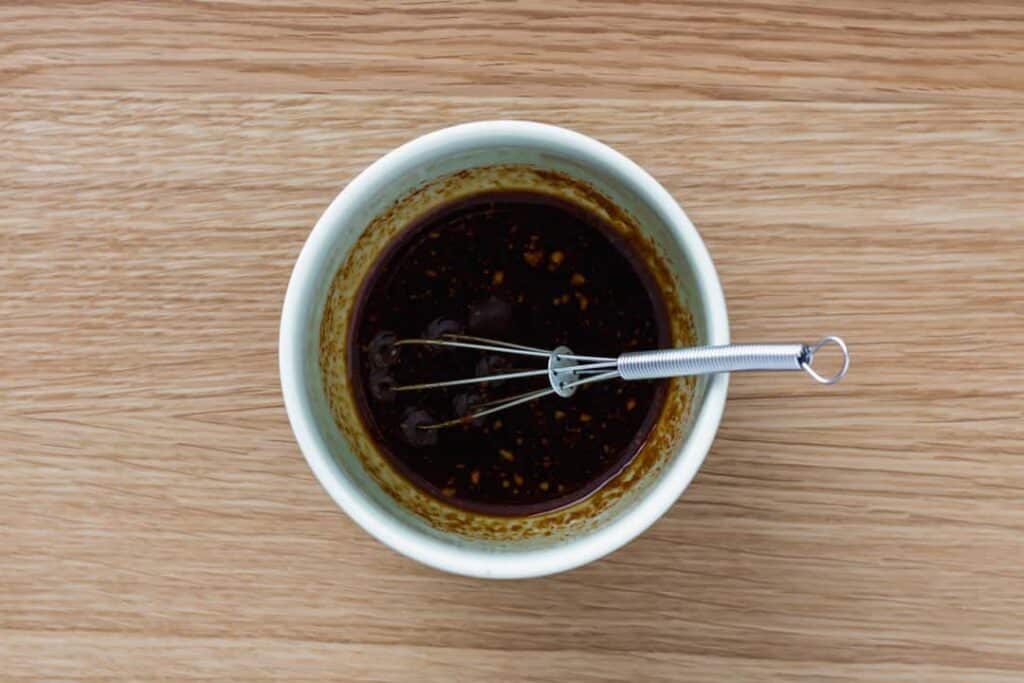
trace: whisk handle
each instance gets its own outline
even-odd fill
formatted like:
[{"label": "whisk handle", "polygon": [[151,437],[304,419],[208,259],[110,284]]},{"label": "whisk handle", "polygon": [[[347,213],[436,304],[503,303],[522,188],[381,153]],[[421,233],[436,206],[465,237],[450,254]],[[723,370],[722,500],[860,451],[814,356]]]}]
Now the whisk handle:
[{"label": "whisk handle", "polygon": [[[831,384],[839,381],[846,373],[849,363],[849,356],[845,343],[837,337],[824,337],[816,345],[796,344],[742,344],[671,349],[621,354],[617,360],[617,369],[622,378],[628,380],[650,379],[744,371],[781,371],[804,370],[816,380],[824,384]],[[820,376],[811,366],[815,352],[829,343],[837,345],[843,353],[843,366],[834,376],[827,377]]]}]

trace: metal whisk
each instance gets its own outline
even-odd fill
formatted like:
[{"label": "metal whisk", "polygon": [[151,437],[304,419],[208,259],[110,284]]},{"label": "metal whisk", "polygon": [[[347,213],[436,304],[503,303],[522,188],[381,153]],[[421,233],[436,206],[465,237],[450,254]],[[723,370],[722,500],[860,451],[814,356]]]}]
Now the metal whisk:
[{"label": "metal whisk", "polygon": [[[782,371],[803,370],[821,384],[835,384],[845,376],[849,366],[849,354],[846,344],[837,336],[827,336],[814,344],[741,344],[670,349],[625,353],[615,357],[578,355],[566,346],[546,350],[487,338],[455,334],[444,334],[436,339],[402,339],[394,342],[394,346],[420,345],[448,347],[547,359],[547,368],[514,371],[471,378],[398,386],[392,387],[395,392],[417,391],[547,375],[548,387],[478,404],[463,417],[436,423],[416,425],[420,429],[438,429],[463,423],[553,394],[568,399],[581,385],[613,379],[641,380],[742,371]],[[828,344],[835,344],[842,353],[842,366],[833,376],[823,376],[812,368],[815,353]]]}]

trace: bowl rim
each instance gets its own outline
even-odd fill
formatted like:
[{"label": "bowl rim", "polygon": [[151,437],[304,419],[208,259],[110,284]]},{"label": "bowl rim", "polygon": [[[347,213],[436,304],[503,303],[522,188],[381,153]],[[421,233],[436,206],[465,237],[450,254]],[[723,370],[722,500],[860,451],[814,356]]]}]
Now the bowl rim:
[{"label": "bowl rim", "polygon": [[563,151],[579,162],[609,172],[632,191],[664,220],[693,270],[697,295],[703,303],[702,321],[710,345],[729,344],[728,314],[720,281],[703,240],[679,204],[650,174],[618,151],[581,133],[548,124],[515,120],[491,120],[459,124],[422,135],[390,151],[359,173],[334,199],[316,223],[302,249],[290,277],[282,309],[279,342],[279,367],[284,403],[297,443],[319,482],[339,507],[367,532],[396,551],[429,566],[457,574],[483,578],[527,578],[556,573],[584,565],[618,549],[646,530],[674,504],[695,476],[713,442],[724,409],[729,375],[723,373],[709,378],[703,400],[696,408],[691,427],[677,454],[633,506],[608,523],[583,536],[549,547],[522,549],[487,549],[445,540],[401,521],[369,496],[337,465],[314,419],[310,387],[306,377],[307,324],[321,280],[329,264],[332,244],[348,229],[344,218],[351,208],[395,177],[441,156],[488,146],[511,145]]}]

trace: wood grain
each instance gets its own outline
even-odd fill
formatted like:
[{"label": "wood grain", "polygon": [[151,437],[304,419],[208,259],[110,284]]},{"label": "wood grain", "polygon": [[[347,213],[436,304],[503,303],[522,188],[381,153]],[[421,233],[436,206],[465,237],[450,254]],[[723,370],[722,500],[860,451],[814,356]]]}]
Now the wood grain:
[{"label": "wood grain", "polygon": [[[0,438],[0,663],[4,680],[675,681],[1020,681],[1024,675],[1024,373],[1018,349],[1024,342],[1024,20],[1019,3],[500,3],[333,4],[267,2],[11,5],[0,8]],[[834,330],[846,336],[855,355],[848,380],[829,392],[790,376],[736,376],[722,428],[705,466],[678,505],[643,537],[606,559],[565,575],[523,582],[489,583],[443,575],[395,555],[354,526],[318,487],[294,444],[281,403],[276,366],[277,320],[290,267],[314,220],[344,183],[381,153],[412,136],[450,122],[518,116],[571,126],[610,143],[646,167],[681,201],[709,245],[725,286],[735,339],[788,340]]]},{"label": "wood grain", "polygon": [[5,48],[0,55],[0,80],[19,87],[134,90],[320,93],[342,91],[355,94],[422,93],[453,95],[542,95],[749,100],[769,99],[972,103],[1020,101],[1024,86],[1024,53],[1019,46],[1024,7],[1020,2],[864,2],[859,0],[762,2],[677,2],[673,0],[554,2],[542,0],[381,3],[356,0],[324,2],[305,0],[140,3],[128,1],[14,5],[5,10]]}]

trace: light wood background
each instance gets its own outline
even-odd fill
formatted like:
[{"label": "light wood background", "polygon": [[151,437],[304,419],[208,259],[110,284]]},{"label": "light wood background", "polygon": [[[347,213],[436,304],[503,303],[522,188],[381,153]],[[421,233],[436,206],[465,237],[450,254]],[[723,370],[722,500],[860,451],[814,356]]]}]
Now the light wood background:
[{"label": "light wood background", "polygon": [[[0,672],[2,680],[581,681],[1024,681],[1024,149],[1024,6],[1016,2],[640,2],[275,2],[4,3],[0,10]],[[291,265],[318,214],[354,174],[399,142],[446,124],[489,117],[524,117],[570,126],[609,142],[647,168],[682,202],[707,242],[723,279],[736,340],[793,340],[837,331],[852,345],[853,365],[846,382],[828,391],[799,376],[736,376],[719,437],[693,486],[671,512],[640,539],[604,560],[565,575],[523,582],[490,583],[444,575],[406,560],[371,539],[336,509],[310,473],[291,436],[279,392],[276,353],[278,315]]]}]

